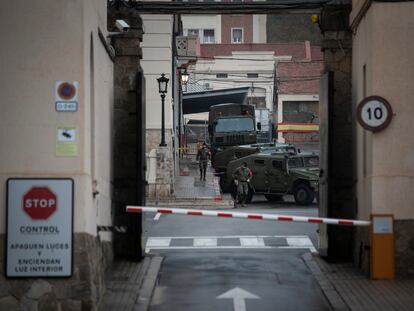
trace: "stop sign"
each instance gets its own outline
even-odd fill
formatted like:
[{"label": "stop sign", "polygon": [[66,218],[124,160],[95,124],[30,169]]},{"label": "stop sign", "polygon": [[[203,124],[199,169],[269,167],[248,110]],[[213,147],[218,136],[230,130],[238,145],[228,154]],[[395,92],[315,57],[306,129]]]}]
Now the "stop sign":
[{"label": "stop sign", "polygon": [[47,187],[32,187],[23,197],[23,210],[34,220],[46,220],[56,211],[57,207],[57,198],[55,194]]}]

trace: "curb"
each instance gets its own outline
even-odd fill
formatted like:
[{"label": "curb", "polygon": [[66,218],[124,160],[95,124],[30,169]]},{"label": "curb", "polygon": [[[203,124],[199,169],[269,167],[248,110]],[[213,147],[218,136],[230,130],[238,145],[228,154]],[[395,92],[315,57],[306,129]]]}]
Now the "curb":
[{"label": "curb", "polygon": [[164,258],[160,256],[148,256],[148,254],[146,258],[150,257],[150,262],[148,267],[145,272],[147,272],[143,276],[143,282],[142,282],[136,302],[132,310],[135,311],[144,311],[148,310],[151,300],[157,281],[162,262]]},{"label": "curb", "polygon": [[301,257],[305,264],[311,272],[319,284],[320,288],[324,295],[332,310],[337,311],[350,311],[350,309],[345,302],[333,285],[324,274],[321,269],[317,261],[313,256],[317,257],[320,255],[316,254],[304,253]]}]

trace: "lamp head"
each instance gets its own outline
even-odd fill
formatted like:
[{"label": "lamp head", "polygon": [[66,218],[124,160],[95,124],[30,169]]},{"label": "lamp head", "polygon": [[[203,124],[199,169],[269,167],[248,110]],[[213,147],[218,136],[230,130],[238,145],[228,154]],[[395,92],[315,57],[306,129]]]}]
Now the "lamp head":
[{"label": "lamp head", "polygon": [[160,94],[164,94],[167,93],[167,88],[169,79],[165,77],[165,75],[166,74],[162,73],[160,78],[157,79],[159,88],[159,92]]}]

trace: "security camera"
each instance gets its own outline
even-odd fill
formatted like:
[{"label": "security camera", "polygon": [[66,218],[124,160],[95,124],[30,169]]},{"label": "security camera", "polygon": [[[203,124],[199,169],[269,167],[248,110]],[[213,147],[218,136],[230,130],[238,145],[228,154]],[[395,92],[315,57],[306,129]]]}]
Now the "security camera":
[{"label": "security camera", "polygon": [[123,20],[116,20],[116,26],[119,31],[125,32],[129,30],[130,29],[130,25]]}]

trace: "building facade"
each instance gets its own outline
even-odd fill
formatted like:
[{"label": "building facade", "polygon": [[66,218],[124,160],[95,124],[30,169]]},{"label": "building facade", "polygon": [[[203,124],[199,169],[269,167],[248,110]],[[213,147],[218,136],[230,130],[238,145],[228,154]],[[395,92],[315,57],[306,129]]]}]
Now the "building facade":
[{"label": "building facade", "polygon": [[[44,310],[48,308],[78,310],[96,310],[104,291],[104,271],[112,259],[111,237],[109,233],[98,235],[98,226],[111,226],[112,174],[112,129],[114,92],[113,83],[114,64],[107,43],[107,0],[76,0],[71,1],[24,1],[2,2],[0,6],[0,21],[3,46],[0,52],[2,72],[1,77],[2,93],[0,121],[0,141],[3,146],[0,150],[0,196],[2,200],[0,212],[0,282],[1,286],[0,309]],[[6,245],[5,241],[6,223],[9,229],[13,224],[6,221],[6,181],[10,178],[68,178],[74,181],[73,204],[73,242],[68,242],[72,247],[72,272],[69,278],[5,278],[4,264]],[[77,88],[63,95],[76,95],[77,109],[70,112],[61,112],[56,105],[58,90],[61,81],[66,81]],[[62,145],[64,140],[59,134],[64,132],[70,139],[70,147]],[[33,227],[37,227],[37,222],[33,221]],[[31,269],[30,263],[25,269]]]},{"label": "building facade", "polygon": [[[376,133],[365,130],[355,122],[357,197],[357,213],[359,219],[369,219],[371,214],[392,214],[394,219],[396,271],[399,276],[414,275],[414,211],[413,207],[414,167],[413,159],[414,147],[414,139],[409,130],[414,116],[412,100],[414,92],[410,85],[414,78],[414,60],[412,56],[414,45],[412,38],[414,34],[414,2],[384,2],[353,0],[350,21],[353,33],[352,78],[353,91],[352,98],[355,113],[358,104],[365,98],[372,95],[381,96],[389,102],[394,113],[390,125],[385,129]],[[358,230],[355,248],[357,255],[360,245],[370,245],[368,230]],[[369,261],[369,253],[363,248],[364,267]]]}]

